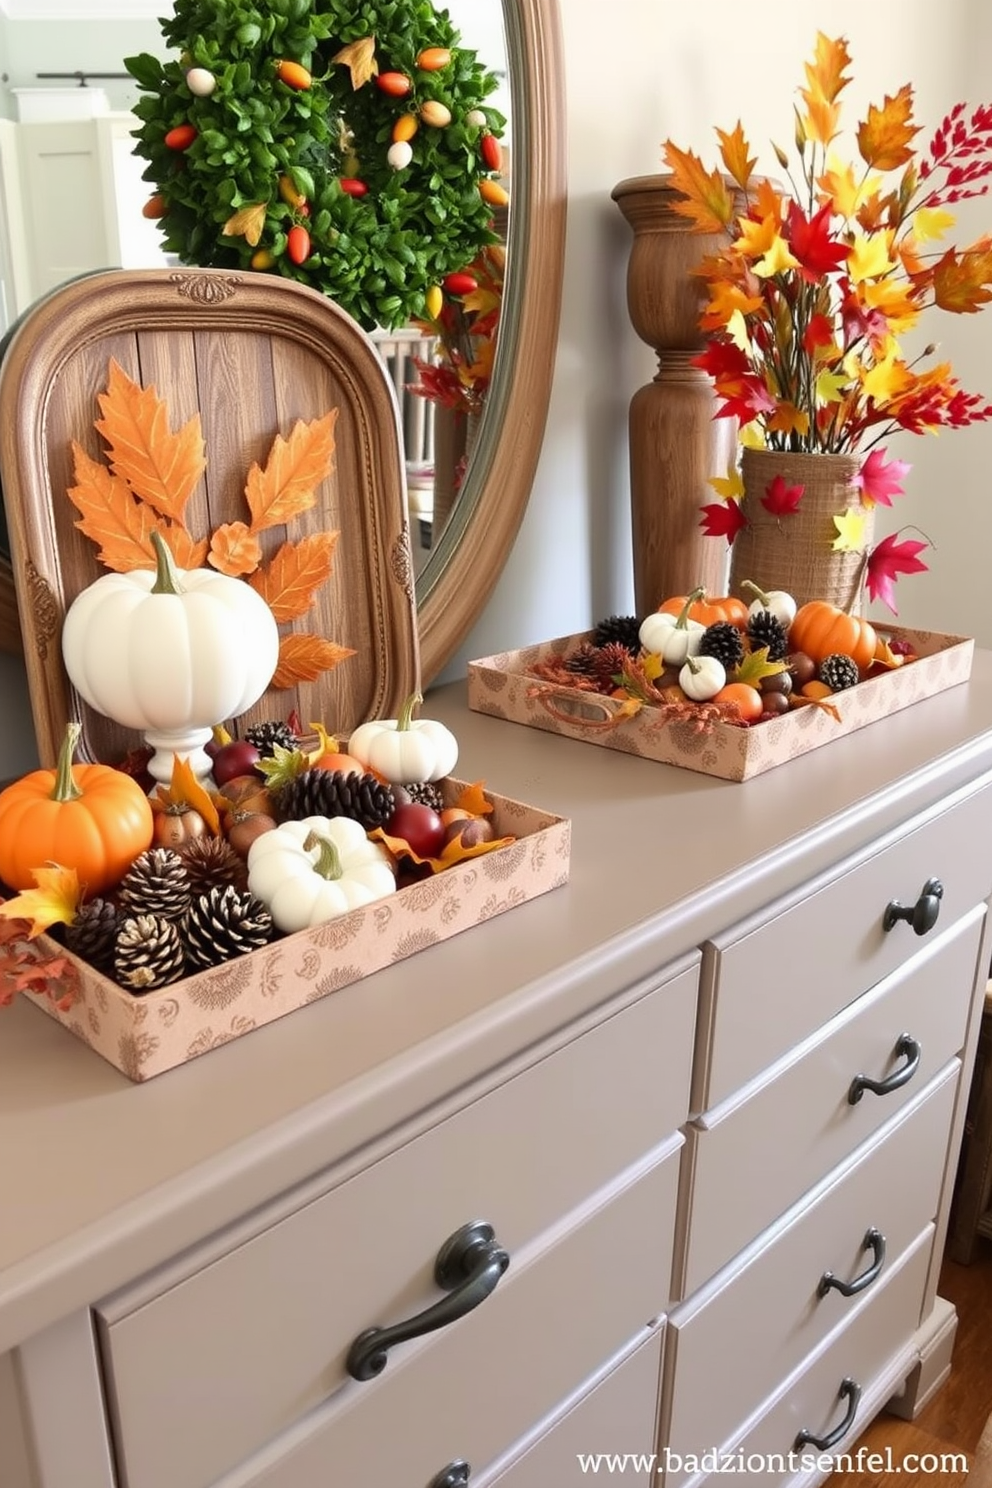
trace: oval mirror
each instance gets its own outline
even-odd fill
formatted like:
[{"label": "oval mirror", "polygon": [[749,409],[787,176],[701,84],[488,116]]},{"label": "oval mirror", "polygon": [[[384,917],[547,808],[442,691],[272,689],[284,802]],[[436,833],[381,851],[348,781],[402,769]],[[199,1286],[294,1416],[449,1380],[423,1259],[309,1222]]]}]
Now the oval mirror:
[{"label": "oval mirror", "polygon": [[[564,249],[565,193],[563,67],[558,0],[471,0],[466,9],[466,41],[495,72],[506,70],[510,149],[510,204],[505,223],[507,254],[494,364],[472,451],[465,459],[455,500],[429,531],[427,551],[414,556],[423,684],[434,679],[480,614],[504,566],[526,506],[544,432],[557,337]],[[506,57],[488,55],[501,10]],[[34,83],[37,72],[25,72],[26,58],[16,58],[20,65],[12,83]],[[92,15],[107,14],[102,0],[93,0]],[[30,235],[26,226],[21,234],[23,248],[30,254]],[[494,13],[485,21],[474,13],[488,5]],[[34,56],[28,65],[45,75]],[[458,10],[453,6],[452,23],[460,25]],[[0,278],[4,277],[4,254],[0,250]],[[30,29],[36,37],[41,27],[32,20]],[[54,286],[46,282],[36,294]],[[15,8],[10,15],[28,14]]]}]

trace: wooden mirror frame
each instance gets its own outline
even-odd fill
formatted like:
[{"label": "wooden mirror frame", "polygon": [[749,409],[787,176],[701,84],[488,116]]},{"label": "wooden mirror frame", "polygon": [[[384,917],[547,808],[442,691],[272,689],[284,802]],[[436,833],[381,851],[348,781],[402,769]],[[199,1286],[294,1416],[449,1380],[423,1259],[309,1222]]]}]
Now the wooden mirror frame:
[{"label": "wooden mirror frame", "polygon": [[543,441],[558,336],[565,237],[566,195],[564,64],[558,0],[503,0],[513,131],[512,185],[506,285],[494,374],[479,437],[463,491],[442,532],[417,589],[422,681],[426,685],[435,678],[481,613],[503,569],[524,514]]}]

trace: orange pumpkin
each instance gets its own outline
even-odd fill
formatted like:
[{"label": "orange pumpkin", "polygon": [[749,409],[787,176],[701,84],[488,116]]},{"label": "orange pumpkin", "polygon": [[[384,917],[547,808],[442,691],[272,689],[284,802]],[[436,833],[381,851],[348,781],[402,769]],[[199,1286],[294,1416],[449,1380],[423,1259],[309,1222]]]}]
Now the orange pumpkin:
[{"label": "orange pumpkin", "polygon": [[0,792],[0,880],[11,888],[22,890],[35,887],[34,869],[51,863],[76,870],[87,895],[94,896],[118,883],[136,858],[149,847],[153,840],[154,822],[151,804],[138,783],[126,773],[102,764],[72,764],[72,756],[81,731],[78,723],[68,725],[56,768],[35,770]]},{"label": "orange pumpkin", "polygon": [[[701,590],[700,597],[691,601],[687,617],[707,626],[719,623],[730,623],[742,629],[746,627],[748,616],[748,605],[735,596],[709,597]],[[680,614],[690,596],[683,596],[667,598],[659,608],[660,613]]]},{"label": "orange pumpkin", "polygon": [[789,645],[792,650],[805,653],[818,664],[831,654],[843,654],[851,657],[862,672],[866,671],[874,659],[877,642],[876,633],[868,621],[852,615],[827,601],[811,601],[800,607],[789,630]]}]

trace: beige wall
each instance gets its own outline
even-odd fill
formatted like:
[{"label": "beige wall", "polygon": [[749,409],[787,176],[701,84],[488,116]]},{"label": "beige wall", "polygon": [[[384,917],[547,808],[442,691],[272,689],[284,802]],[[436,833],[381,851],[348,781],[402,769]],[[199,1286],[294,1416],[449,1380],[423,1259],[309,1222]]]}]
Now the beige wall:
[{"label": "beige wall", "polygon": [[[511,561],[485,614],[447,674],[454,675],[467,657],[571,631],[632,604],[625,412],[630,394],[653,374],[653,359],[630,330],[624,306],[624,277],[629,231],[609,197],[613,184],[626,177],[660,170],[660,142],[668,136],[715,161],[713,128],[742,121],[765,170],[777,170],[767,142],[791,143],[793,100],[818,29],[849,37],[856,79],[846,93],[845,119],[855,124],[868,104],[912,81],[925,138],[959,98],[973,106],[992,99],[992,17],[977,0],[954,0],[939,13],[917,0],[884,6],[877,0],[713,0],[705,5],[664,0],[615,0],[606,8],[587,0],[562,0],[568,90],[569,220],[562,334],[547,438],[527,516]],[[910,522],[924,529],[936,548],[929,574],[903,579],[898,588],[901,621],[971,635],[992,646],[992,496],[987,489],[992,460],[992,424],[926,438],[904,437],[889,449],[913,465],[904,499],[883,517],[878,535]],[[980,317],[931,316],[924,324],[924,339],[938,339],[964,386],[992,398],[992,306]],[[962,211],[955,242],[992,230],[992,196]]]}]

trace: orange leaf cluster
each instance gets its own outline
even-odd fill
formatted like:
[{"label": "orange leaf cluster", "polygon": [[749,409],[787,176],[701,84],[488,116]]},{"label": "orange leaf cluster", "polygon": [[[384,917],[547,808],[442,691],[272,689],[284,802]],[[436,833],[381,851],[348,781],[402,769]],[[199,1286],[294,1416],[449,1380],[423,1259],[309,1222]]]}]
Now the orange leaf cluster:
[{"label": "orange leaf cluster", "polygon": [[9,1005],[20,992],[46,996],[62,1011],[69,1010],[79,993],[79,970],[67,955],[44,956],[40,948],[29,943],[30,921],[16,918],[0,918],[0,1007]]},{"label": "orange leaf cluster", "polygon": [[[320,532],[282,544],[266,564],[259,534],[285,524],[315,506],[317,488],[334,470],[336,409],[313,421],[297,420],[288,436],[276,435],[264,466],[254,462],[247,474],[244,494],[250,520],[223,522],[204,538],[195,538],[184,523],[187,504],[207,466],[198,414],[175,432],[170,425],[167,407],[154,388],[141,388],[112,358],[106,391],[98,396],[101,415],[94,425],[107,444],[107,465],[93,458],[76,442],[72,444],[74,481],[67,494],[81,516],[75,525],[98,547],[99,562],[116,573],[156,567],[152,533],[159,532],[181,570],[209,565],[229,577],[248,577],[280,625],[300,618],[312,607],[317,591],[330,578],[339,532]],[[315,678],[355,652],[318,636],[298,633],[283,637],[274,686],[282,689]]]}]

